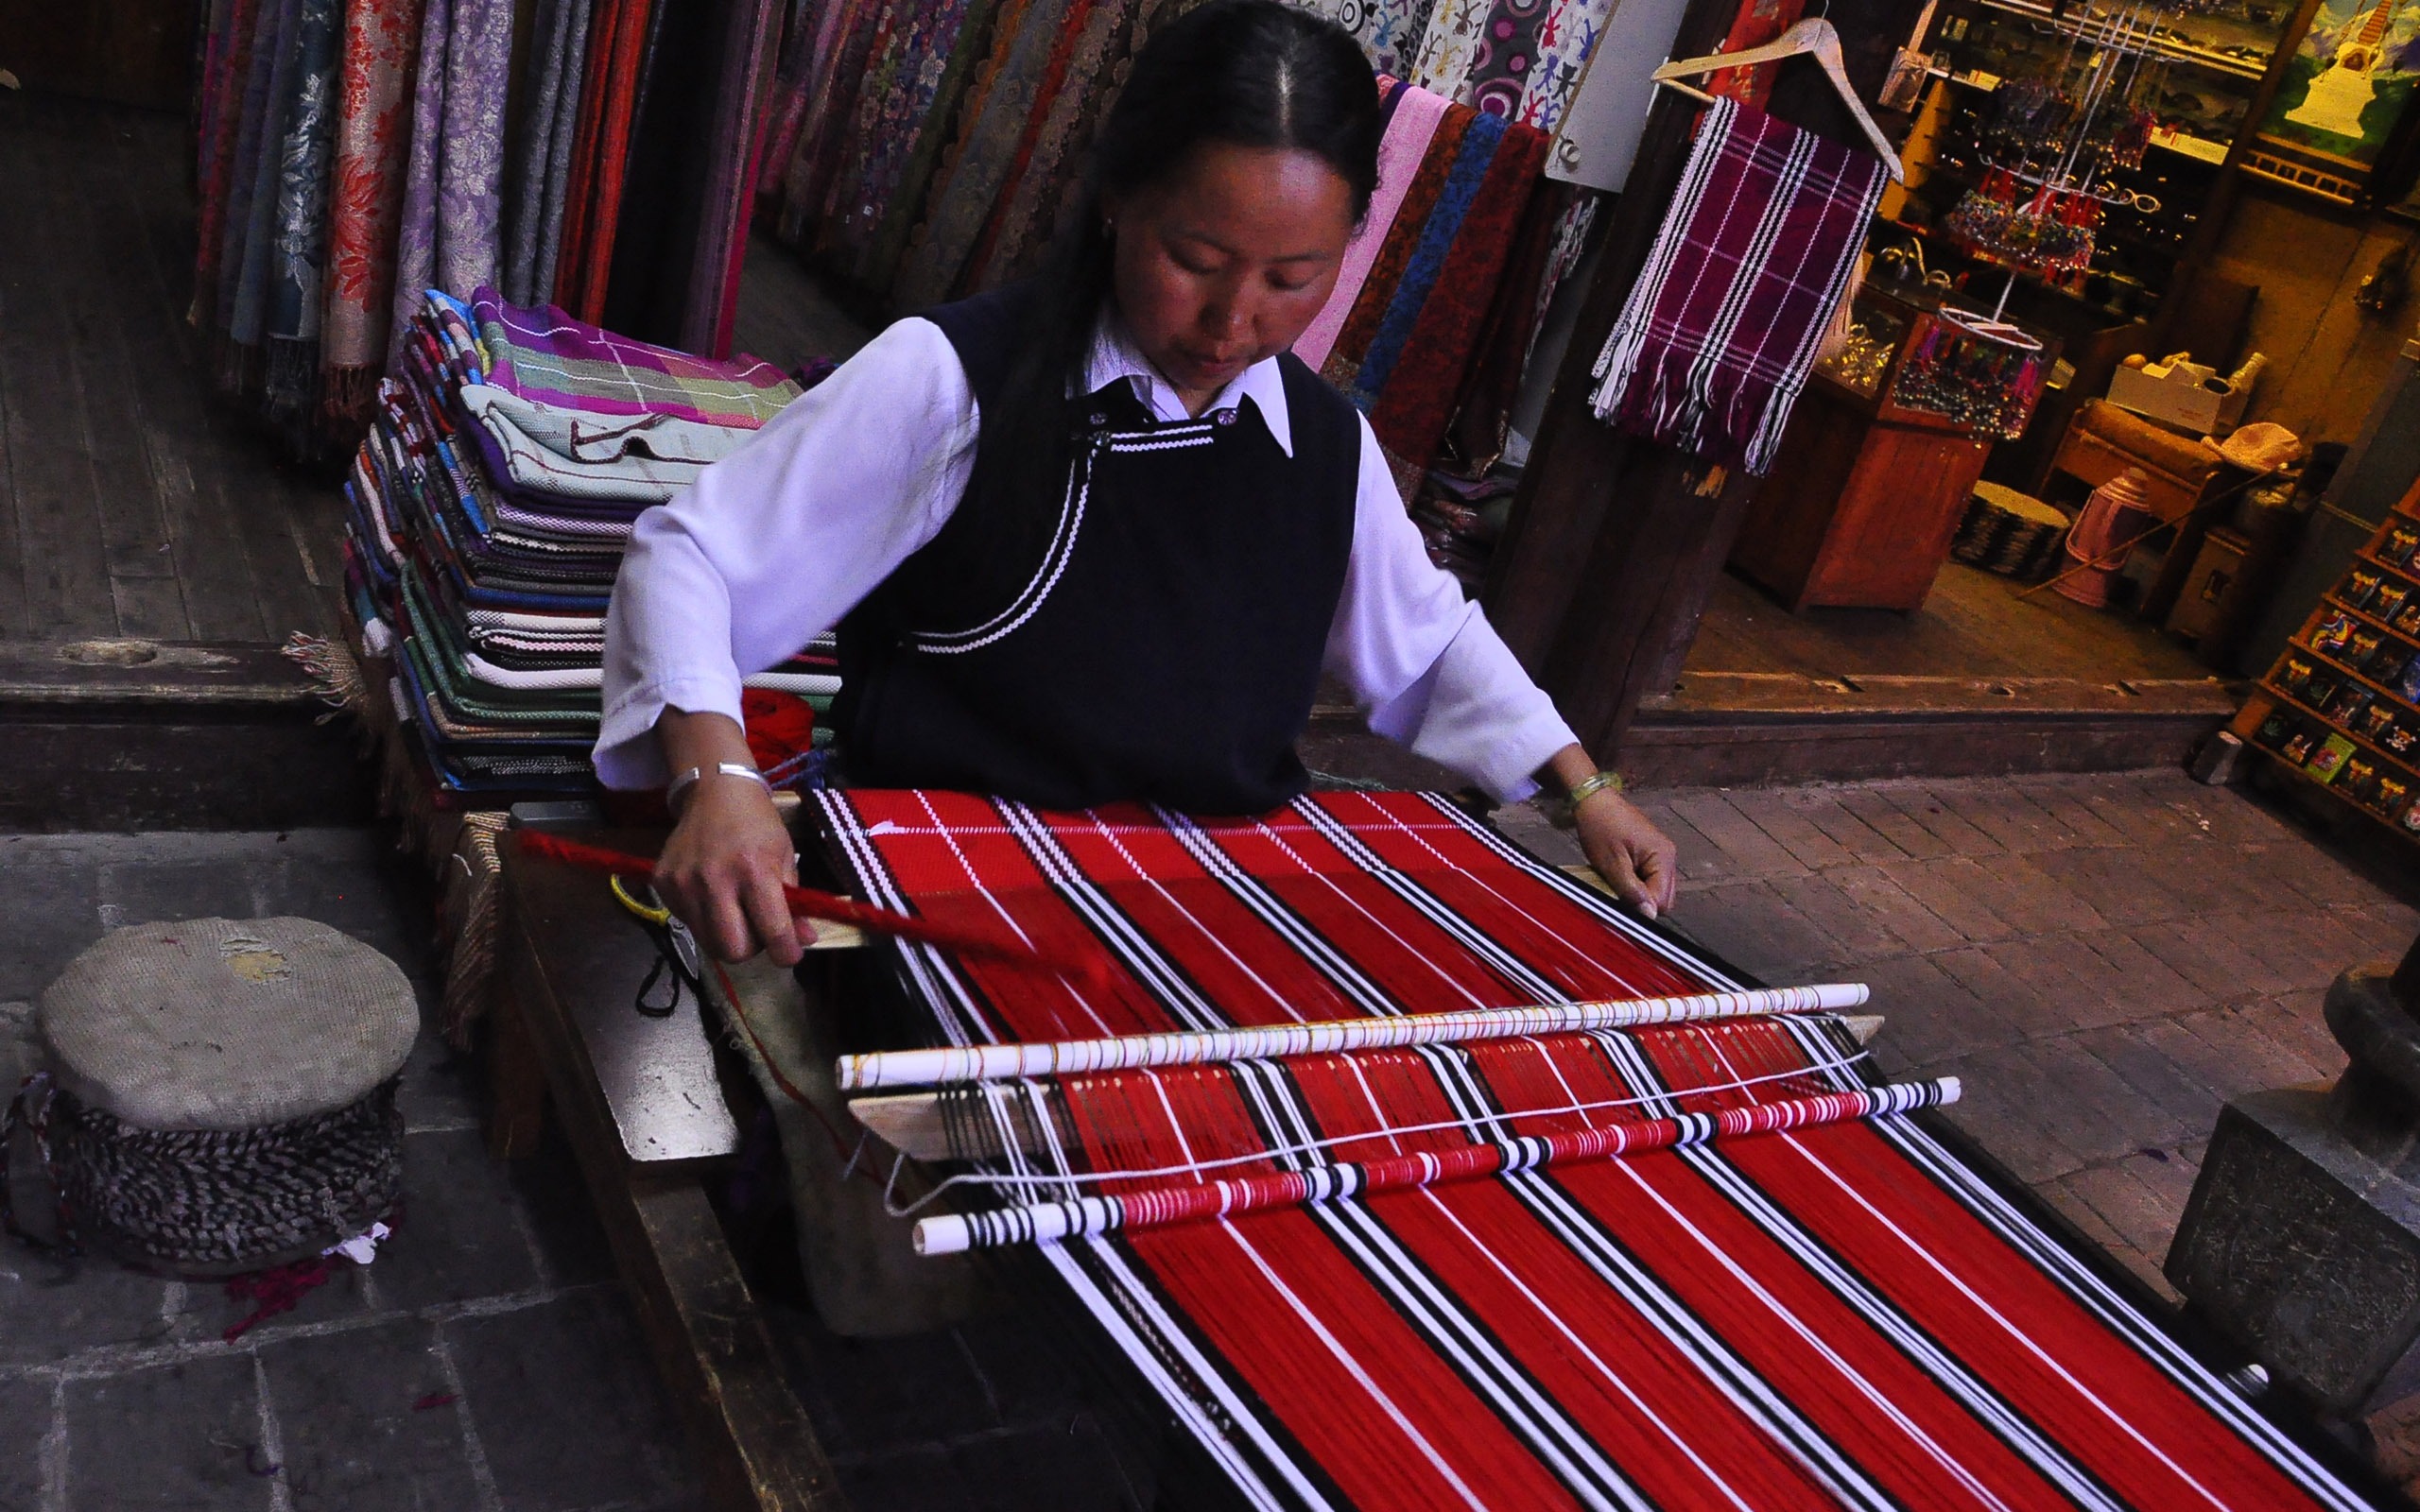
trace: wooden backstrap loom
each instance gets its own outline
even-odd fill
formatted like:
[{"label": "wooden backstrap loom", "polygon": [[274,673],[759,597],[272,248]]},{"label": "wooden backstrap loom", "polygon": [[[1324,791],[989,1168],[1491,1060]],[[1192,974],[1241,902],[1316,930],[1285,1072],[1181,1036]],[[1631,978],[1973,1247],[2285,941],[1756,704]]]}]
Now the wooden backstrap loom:
[{"label": "wooden backstrap loom", "polygon": [[[926,1211],[931,1248],[1028,1242],[1253,1507],[2057,1507],[2359,1508],[2362,1495],[2187,1349],[2097,1263],[2068,1247],[1917,1109],[1955,1094],[1954,1083],[1887,1087],[1872,1074],[1838,988],[1640,1015],[1622,1004],[1752,992],[1753,986],[1427,795],[1321,793],[1259,820],[1204,821],[1132,807],[1057,815],[959,794],[836,790],[820,795],[822,834],[864,900],[955,931],[1103,966],[1071,977],[1014,957],[901,941],[896,965],[945,1062],[905,1072],[910,1082],[972,1078],[938,1094],[889,1092],[863,1105],[881,1127],[945,1129],[948,1153],[975,1158],[945,1194],[994,1195]],[[1490,1034],[1427,1034],[1404,1017],[1453,1013],[1482,1023],[1506,1008],[1547,1014]],[[843,1064],[839,1084],[888,1089],[914,1058]],[[1231,1028],[1284,1025],[1277,1040],[1230,1038]]]}]

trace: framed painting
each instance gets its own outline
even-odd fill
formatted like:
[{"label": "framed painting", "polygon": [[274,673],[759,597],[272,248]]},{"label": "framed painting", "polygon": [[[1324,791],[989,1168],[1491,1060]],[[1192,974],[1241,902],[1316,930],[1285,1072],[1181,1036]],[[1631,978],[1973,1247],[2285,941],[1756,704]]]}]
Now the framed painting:
[{"label": "framed painting", "polygon": [[2353,204],[2372,198],[2371,179],[2383,163],[2399,158],[2417,119],[2411,106],[2420,87],[2420,0],[2316,0],[2286,62],[2246,163],[2254,172]]}]

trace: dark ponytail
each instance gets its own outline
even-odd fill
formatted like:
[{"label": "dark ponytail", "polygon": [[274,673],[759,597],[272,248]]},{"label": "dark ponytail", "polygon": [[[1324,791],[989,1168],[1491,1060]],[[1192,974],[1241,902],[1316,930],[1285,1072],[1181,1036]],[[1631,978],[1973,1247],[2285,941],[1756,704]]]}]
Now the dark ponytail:
[{"label": "dark ponytail", "polygon": [[1114,246],[1099,207],[1103,194],[1130,197],[1177,171],[1196,150],[1208,144],[1307,151],[1330,166],[1348,185],[1356,222],[1366,213],[1374,187],[1382,115],[1373,69],[1352,36],[1335,24],[1273,0],[1210,0],[1154,31],[1139,56],[1092,149],[1082,194],[1037,281],[1002,414],[982,416],[977,475],[1005,484],[1026,516],[1055,512],[1068,460],[1071,428],[1065,395],[1080,392],[1096,321],[1112,290]]}]

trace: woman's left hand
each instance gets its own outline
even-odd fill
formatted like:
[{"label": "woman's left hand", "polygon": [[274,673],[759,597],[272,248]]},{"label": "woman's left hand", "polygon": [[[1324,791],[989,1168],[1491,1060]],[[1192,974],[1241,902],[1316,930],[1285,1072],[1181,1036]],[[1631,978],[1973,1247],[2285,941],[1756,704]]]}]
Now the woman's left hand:
[{"label": "woman's left hand", "polygon": [[1620,794],[1608,789],[1587,795],[1578,806],[1573,816],[1581,845],[1589,863],[1624,901],[1632,903],[1651,919],[1669,910],[1675,899],[1678,880],[1677,847],[1638,808]]}]

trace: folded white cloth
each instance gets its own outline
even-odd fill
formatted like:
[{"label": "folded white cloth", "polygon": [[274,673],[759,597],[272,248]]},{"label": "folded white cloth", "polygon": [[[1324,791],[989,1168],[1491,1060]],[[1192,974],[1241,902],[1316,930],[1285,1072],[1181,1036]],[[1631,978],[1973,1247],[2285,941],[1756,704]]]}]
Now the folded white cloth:
[{"label": "folded white cloth", "polygon": [[539,442],[521,430],[508,410],[490,402],[482,405],[471,404],[468,396],[493,392],[493,386],[464,386],[465,402],[498,446],[512,482],[526,489],[570,497],[655,504],[666,502],[687,486],[704,468],[704,463],[660,459],[633,453],[610,461],[588,462],[574,459]]},{"label": "folded white cloth", "polygon": [[757,434],[754,428],[717,425],[664,414],[633,416],[605,415],[532,401],[493,385],[465,385],[459,393],[464,406],[483,419],[489,412],[502,413],[522,435],[571,461],[607,464],[631,455],[703,465],[727,455]]}]

